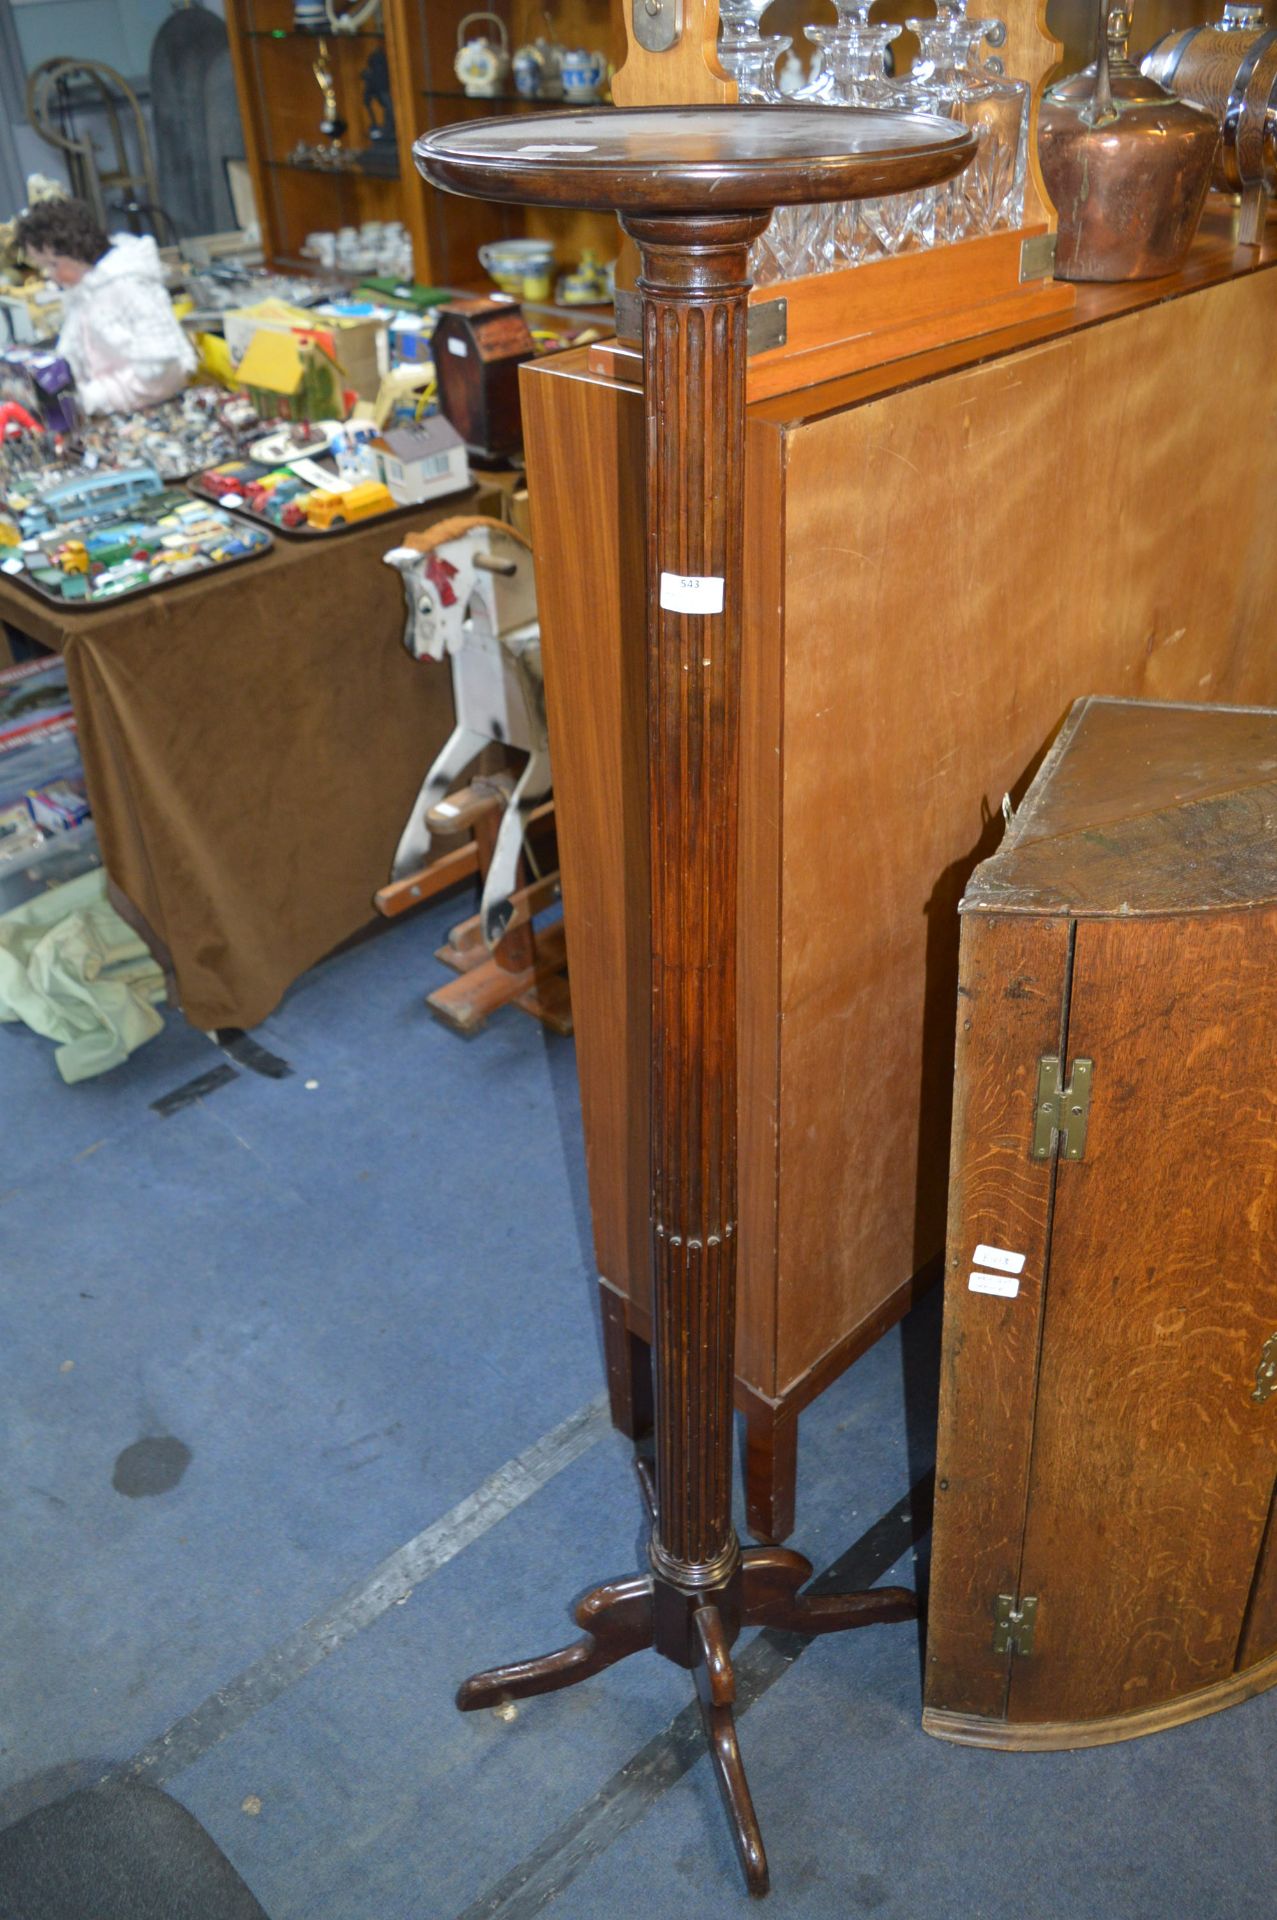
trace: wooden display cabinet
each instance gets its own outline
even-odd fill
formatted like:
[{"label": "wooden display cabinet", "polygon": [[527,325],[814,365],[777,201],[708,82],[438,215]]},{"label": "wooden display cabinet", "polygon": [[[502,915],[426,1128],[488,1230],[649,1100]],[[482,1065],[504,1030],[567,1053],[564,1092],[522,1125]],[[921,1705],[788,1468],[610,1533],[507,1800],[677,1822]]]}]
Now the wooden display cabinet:
[{"label": "wooden display cabinet", "polygon": [[1155,1731],[1243,1699],[1277,1681],[1277,1141],[1271,1068],[1277,992],[1277,712],[1085,699],[1075,709],[996,853],[977,870],[964,894],[937,1481],[924,1726],[961,1744],[1036,1749],[1098,1744]]},{"label": "wooden display cabinet", "polygon": [[321,35],[294,29],[292,0],[226,0],[226,19],[247,158],[262,226],[263,249],[270,264],[288,269],[315,269],[300,251],[309,232],[359,226],[368,221],[400,220],[409,225],[411,203],[417,198],[409,155],[413,131],[396,118],[396,138],[371,160],[357,157],[374,149],[364,102],[361,71],[377,48],[385,48],[391,81],[404,60],[402,11],[395,0],[383,0],[382,11],[358,34],[328,33],[324,38],[341,115],[348,124],[342,142],[350,157],[342,168],[317,167],[290,158],[299,142],[319,143],[324,100],[313,70]]},{"label": "wooden display cabinet", "polygon": [[[607,215],[500,207],[441,194],[419,177],[411,150],[419,134],[454,121],[545,107],[511,92],[487,100],[466,97],[453,68],[460,24],[471,8],[462,0],[385,0],[363,33],[324,35],[352,161],[343,169],[302,165],[289,158],[298,142],[317,143],[324,106],[313,70],[320,35],[294,30],[292,0],[227,0],[227,23],[249,165],[262,222],[264,249],[271,263],[289,268],[308,264],[299,252],[308,232],[399,219],[411,234],[415,277],[425,284],[492,290],[476,251],[486,241],[512,235],[544,235],[554,240],[560,269],[573,265],[588,246],[604,261],[614,258],[620,246],[615,218]],[[497,0],[493,8],[506,25],[511,51],[547,32],[547,19],[562,45],[600,48],[615,66],[624,59],[625,43],[614,0],[547,0],[546,12],[532,0]],[[370,145],[360,76],[370,54],[380,45],[386,52],[397,137],[374,167],[352,157]]]},{"label": "wooden display cabinet", "polygon": [[[495,239],[525,235],[552,239],[560,271],[575,264],[587,247],[605,262],[616,258],[620,242],[616,220],[612,215],[548,208],[522,208],[459,198],[439,191],[415,175],[408,213],[419,277],[436,284],[490,290],[492,285],[478,259],[478,246]],[[396,113],[401,124],[413,125],[415,135],[455,122],[524,111],[545,111],[570,103],[527,100],[512,88],[493,99],[470,98],[464,92],[454,70],[461,21],[476,9],[460,0],[382,0],[398,15],[405,58],[394,65]],[[488,10],[504,21],[511,51],[550,32],[565,47],[584,47],[604,52],[614,67],[626,56],[617,0],[496,0]],[[476,21],[472,33],[495,31]]]}]

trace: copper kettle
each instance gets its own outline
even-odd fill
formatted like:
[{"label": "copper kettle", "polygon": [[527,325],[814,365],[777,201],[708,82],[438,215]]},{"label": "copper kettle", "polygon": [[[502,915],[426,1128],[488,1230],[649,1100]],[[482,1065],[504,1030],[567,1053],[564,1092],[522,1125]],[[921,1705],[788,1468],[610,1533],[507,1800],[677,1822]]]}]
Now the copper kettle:
[{"label": "copper kettle", "polygon": [[1059,216],[1055,276],[1065,280],[1118,281],[1156,277],[1176,272],[1188,254],[1208,188],[1220,129],[1213,118],[1146,77],[1126,57],[1129,14],[1100,0],[1098,57],[1087,69],[1049,88],[1042,98],[1038,126],[1039,155],[1044,181]]}]

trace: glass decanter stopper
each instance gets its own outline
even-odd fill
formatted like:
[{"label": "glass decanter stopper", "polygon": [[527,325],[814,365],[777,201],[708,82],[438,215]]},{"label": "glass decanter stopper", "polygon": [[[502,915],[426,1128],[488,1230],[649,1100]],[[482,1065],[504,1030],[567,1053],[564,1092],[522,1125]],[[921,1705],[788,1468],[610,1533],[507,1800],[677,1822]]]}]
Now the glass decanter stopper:
[{"label": "glass decanter stopper", "polygon": [[775,102],[782,98],[776,77],[777,61],[793,45],[789,36],[761,36],[758,25],[773,0],[720,0],[718,58],[725,72],[736,82],[741,103]]},{"label": "glass decanter stopper", "polygon": [[833,103],[837,97],[831,66],[831,55],[836,45],[853,43],[857,30],[868,29],[868,18],[872,0],[834,0],[838,24],[832,28],[808,27],[804,29],[805,37],[819,50],[812,78],[796,97],[806,102]]}]

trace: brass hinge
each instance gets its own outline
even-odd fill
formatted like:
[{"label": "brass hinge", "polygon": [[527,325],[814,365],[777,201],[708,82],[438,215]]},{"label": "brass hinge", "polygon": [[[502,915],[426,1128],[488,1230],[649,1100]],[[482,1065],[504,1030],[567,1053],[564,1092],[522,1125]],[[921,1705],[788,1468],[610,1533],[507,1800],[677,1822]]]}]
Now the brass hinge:
[{"label": "brass hinge", "polygon": [[994,1604],[995,1627],[992,1650],[998,1654],[1010,1652],[1026,1657],[1032,1655],[1038,1602],[1037,1596],[1026,1596],[1017,1606],[1014,1595],[998,1595]]},{"label": "brass hinge", "polygon": [[1273,1332],[1265,1341],[1257,1368],[1256,1383],[1251,1395],[1252,1400],[1262,1403],[1277,1392],[1277,1332]]},{"label": "brass hinge", "polygon": [[1021,284],[1035,279],[1049,278],[1053,275],[1056,261],[1057,235],[1053,233],[1032,236],[1021,242],[1019,278]]},{"label": "brass hinge", "polygon": [[1062,1159],[1079,1160],[1084,1156],[1094,1064],[1090,1058],[1076,1058],[1068,1085],[1062,1085],[1062,1064],[1059,1056],[1041,1056],[1039,1064],[1032,1149],[1032,1158],[1049,1159],[1058,1134]]}]

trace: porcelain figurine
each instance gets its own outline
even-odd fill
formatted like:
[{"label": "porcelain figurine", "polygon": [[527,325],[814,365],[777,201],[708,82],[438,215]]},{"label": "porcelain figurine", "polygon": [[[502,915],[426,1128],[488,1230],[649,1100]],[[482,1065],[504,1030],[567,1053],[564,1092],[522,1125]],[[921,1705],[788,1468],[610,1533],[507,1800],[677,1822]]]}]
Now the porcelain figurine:
[{"label": "porcelain figurine", "polygon": [[568,307],[605,304],[613,298],[612,282],[610,269],[598,260],[593,251],[587,249],[583,253],[578,265],[562,276],[558,282],[556,298],[559,305]]},{"label": "porcelain figurine", "polygon": [[552,39],[542,36],[518,49],[513,58],[513,77],[516,90],[522,97],[549,100],[562,98],[564,93],[562,70],[563,48]]},{"label": "porcelain figurine", "polygon": [[562,81],[564,97],[575,103],[586,103],[596,101],[601,97],[601,89],[607,73],[606,57],[600,51],[576,48],[565,51],[562,56]]}]

